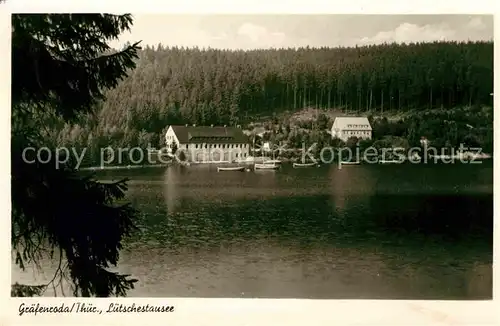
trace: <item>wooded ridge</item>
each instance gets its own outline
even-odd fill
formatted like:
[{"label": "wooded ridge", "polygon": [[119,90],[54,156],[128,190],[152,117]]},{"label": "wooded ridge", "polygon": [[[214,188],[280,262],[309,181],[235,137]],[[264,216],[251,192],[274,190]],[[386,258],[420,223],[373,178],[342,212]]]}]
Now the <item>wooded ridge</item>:
[{"label": "wooded ridge", "polygon": [[[94,115],[84,117],[78,125],[59,124],[52,134],[59,144],[76,144],[93,147],[113,145],[141,146],[150,143],[156,146],[162,143],[160,137],[166,126],[173,124],[224,125],[241,125],[245,128],[250,123],[258,121],[282,123],[284,130],[290,122],[286,117],[305,108],[321,109],[327,116],[334,110],[349,114],[380,116],[397,113],[418,118],[419,113],[428,112],[427,120],[436,130],[443,127],[443,111],[451,121],[453,117],[447,109],[459,108],[461,124],[468,124],[467,116],[477,122],[472,126],[484,130],[477,137],[486,138],[484,128],[492,128],[492,110],[482,111],[482,106],[493,107],[493,42],[479,42],[444,42],[405,44],[392,44],[347,48],[318,48],[274,49],[243,51],[155,46],[147,46],[140,51],[137,66],[117,87],[106,92],[106,97]],[[479,107],[475,112],[460,109]],[[374,137],[386,136],[374,130]]]}]

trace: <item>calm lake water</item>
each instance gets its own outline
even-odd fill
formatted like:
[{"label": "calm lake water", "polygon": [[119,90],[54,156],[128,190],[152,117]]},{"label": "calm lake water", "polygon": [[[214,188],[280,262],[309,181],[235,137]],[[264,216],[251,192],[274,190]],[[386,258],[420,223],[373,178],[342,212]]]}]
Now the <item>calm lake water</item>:
[{"label": "calm lake water", "polygon": [[[305,169],[294,169],[286,165],[279,171],[245,172],[216,172],[216,166],[171,167],[98,172],[98,179],[113,180],[123,177],[130,177],[128,199],[141,211],[140,232],[127,242],[118,269],[139,279],[139,283],[129,296],[156,297],[230,297],[356,299],[492,299],[493,173],[492,161],[477,165],[376,165],[346,166],[340,170],[335,166]],[[43,272],[13,270],[13,281],[32,282],[51,278],[54,265],[45,261]]]}]

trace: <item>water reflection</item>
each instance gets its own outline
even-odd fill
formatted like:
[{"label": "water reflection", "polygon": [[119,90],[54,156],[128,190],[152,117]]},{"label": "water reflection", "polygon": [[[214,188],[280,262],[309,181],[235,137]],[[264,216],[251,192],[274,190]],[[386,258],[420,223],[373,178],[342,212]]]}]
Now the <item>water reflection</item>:
[{"label": "water reflection", "polygon": [[163,190],[166,205],[168,213],[171,214],[175,213],[181,204],[181,199],[182,195],[178,186],[181,176],[179,169],[167,168],[164,174],[164,192]]},{"label": "water reflection", "polygon": [[[312,298],[459,299],[491,298],[492,224],[492,169],[488,167],[475,168],[458,166],[442,168],[415,167],[355,166],[337,170],[337,166],[308,169],[294,169],[285,165],[282,170],[269,173],[239,172],[218,172],[206,166],[193,168],[173,167],[163,170],[133,175],[128,197],[143,212],[141,233],[129,240],[121,256],[119,269],[140,279],[139,287],[131,292],[130,296],[162,296]],[[27,278],[26,274],[16,271],[13,278]],[[123,176],[116,172],[105,177],[114,179]]]},{"label": "water reflection", "polygon": [[[332,202],[333,203],[337,213],[343,216],[345,215],[345,211],[350,205],[348,201],[357,200],[355,201],[366,200],[372,196],[375,192],[377,179],[372,170],[361,166],[345,166],[340,169],[332,168],[329,169],[329,176],[331,188]],[[363,207],[363,202],[358,205]]]}]

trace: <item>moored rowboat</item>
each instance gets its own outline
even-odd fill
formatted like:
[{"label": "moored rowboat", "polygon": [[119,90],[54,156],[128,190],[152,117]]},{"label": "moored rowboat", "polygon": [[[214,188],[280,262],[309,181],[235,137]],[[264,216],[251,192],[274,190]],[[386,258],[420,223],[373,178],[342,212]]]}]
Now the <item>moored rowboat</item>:
[{"label": "moored rowboat", "polygon": [[218,172],[223,171],[244,171],[245,169],[245,167],[217,167],[217,170]]},{"label": "moored rowboat", "polygon": [[317,166],[317,163],[293,163],[293,167],[295,168],[306,167],[312,167]]},{"label": "moored rowboat", "polygon": [[399,160],[379,160],[378,163],[381,164],[400,164],[404,162],[400,160]]},{"label": "moored rowboat", "polygon": [[341,165],[358,165],[361,163],[358,161],[343,161],[342,160]]},{"label": "moored rowboat", "polygon": [[262,163],[265,164],[279,164],[283,163],[281,161],[276,159],[271,159],[273,160],[266,160]]},{"label": "moored rowboat", "polygon": [[263,164],[256,163],[254,166],[255,169],[266,170],[274,170],[279,168],[279,165],[275,164],[267,164],[263,163]]}]

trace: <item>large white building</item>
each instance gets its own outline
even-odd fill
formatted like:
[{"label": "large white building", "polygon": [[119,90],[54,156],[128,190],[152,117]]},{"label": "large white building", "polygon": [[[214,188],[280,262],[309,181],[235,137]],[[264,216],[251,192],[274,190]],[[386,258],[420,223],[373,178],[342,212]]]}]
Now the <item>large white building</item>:
[{"label": "large white building", "polygon": [[355,137],[359,139],[372,139],[372,128],[370,123],[366,117],[336,117],[332,126],[331,131],[332,138],[339,138],[345,142],[351,137]]},{"label": "large white building", "polygon": [[197,162],[222,162],[246,159],[249,155],[250,149],[249,139],[240,128],[233,127],[207,126],[177,126],[173,125],[168,128],[165,136],[167,152],[172,154],[175,150],[184,152],[187,160]]}]

